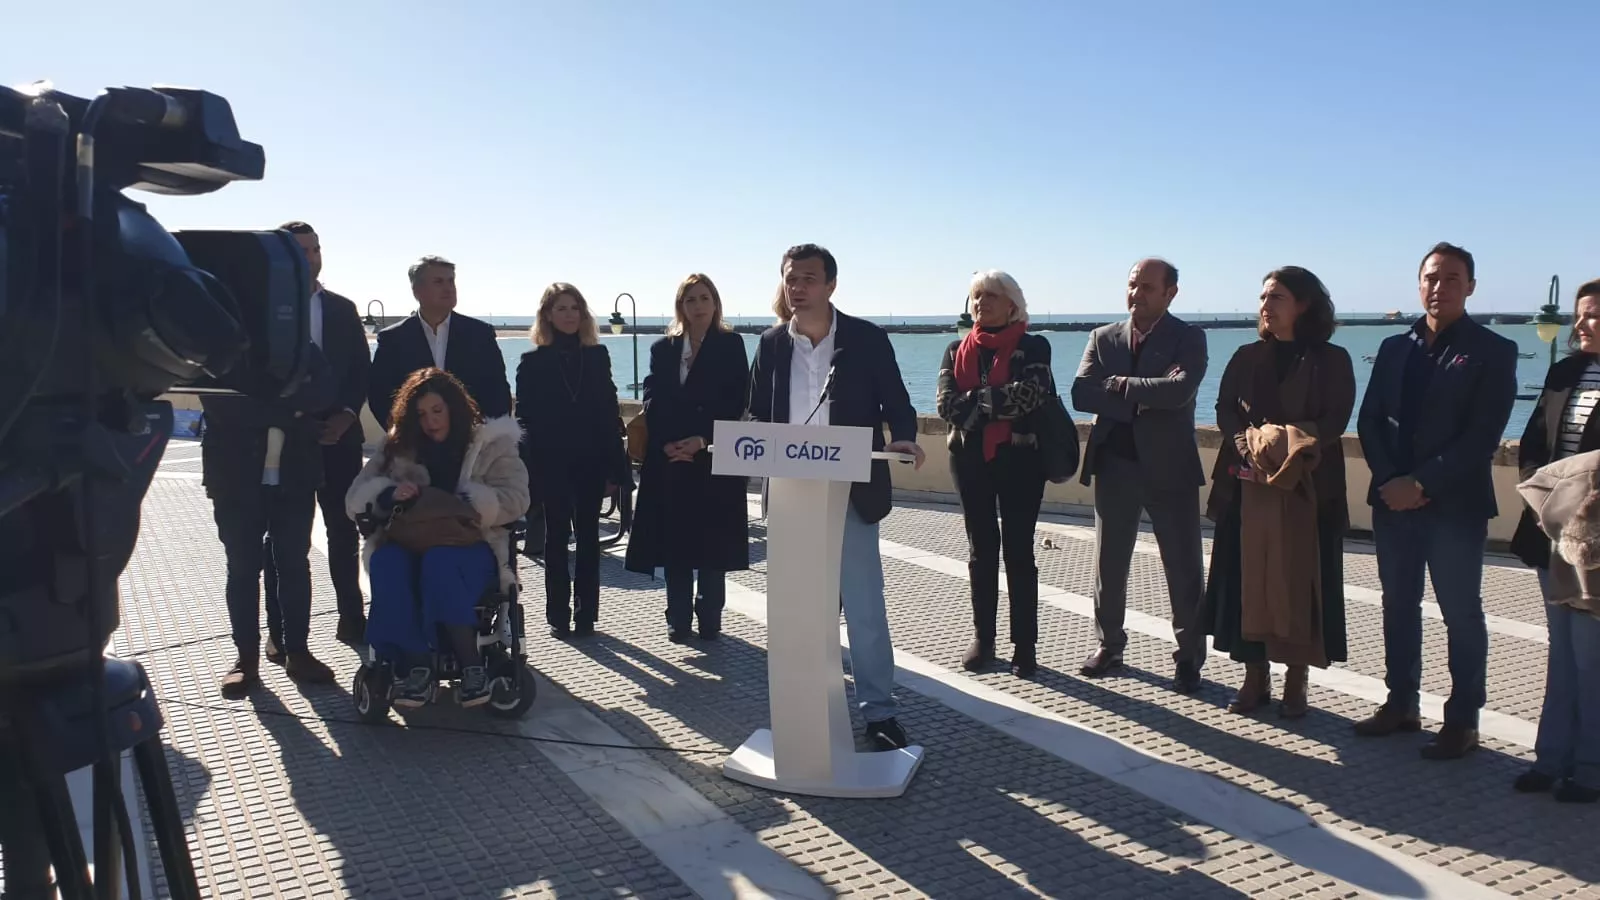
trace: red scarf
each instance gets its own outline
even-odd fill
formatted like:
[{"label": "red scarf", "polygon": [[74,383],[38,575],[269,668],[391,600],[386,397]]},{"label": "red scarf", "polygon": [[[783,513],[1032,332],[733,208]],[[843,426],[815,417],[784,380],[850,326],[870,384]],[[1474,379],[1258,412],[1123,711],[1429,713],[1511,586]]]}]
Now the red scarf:
[{"label": "red scarf", "polygon": [[[980,386],[980,350],[992,350],[995,354],[989,371],[988,382],[990,386],[1002,385],[1010,379],[1009,366],[1014,352],[1027,327],[1024,322],[1015,322],[996,332],[989,332],[974,327],[960,343],[955,354],[954,373],[957,385],[962,391],[972,391]],[[993,461],[998,447],[1011,441],[1012,423],[1008,421],[992,421],[984,427],[984,458]]]}]

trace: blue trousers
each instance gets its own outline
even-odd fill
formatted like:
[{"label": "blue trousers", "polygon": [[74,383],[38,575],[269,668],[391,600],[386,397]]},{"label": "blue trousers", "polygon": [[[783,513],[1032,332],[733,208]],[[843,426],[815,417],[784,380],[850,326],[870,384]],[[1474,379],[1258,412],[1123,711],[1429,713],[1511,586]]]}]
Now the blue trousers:
[{"label": "blue trousers", "polygon": [[497,561],[487,542],[464,547],[436,547],[419,556],[393,544],[384,544],[373,553],[368,567],[372,594],[366,639],[379,658],[399,662],[438,650],[439,626],[472,626],[477,624],[476,605],[483,595],[498,584]]},{"label": "blue trousers", "polygon": [[[1582,786],[1600,790],[1600,618],[1568,606],[1546,603],[1549,638],[1546,692],[1535,747],[1535,769],[1556,778],[1571,778]],[[1541,587],[1547,588],[1548,570],[1539,569]]]},{"label": "blue trousers", "polygon": [[1388,704],[1408,713],[1419,708],[1423,635],[1421,610],[1425,574],[1430,577],[1448,633],[1448,663],[1453,688],[1444,709],[1444,722],[1476,729],[1485,702],[1488,640],[1481,593],[1487,519],[1448,514],[1429,507],[1400,513],[1377,506],[1373,510],[1373,529],[1382,594]]},{"label": "blue trousers", "polygon": [[894,651],[887,621],[884,578],[879,547],[879,525],[863,520],[852,506],[847,510],[841,558],[840,590],[850,647],[850,667],[853,678],[856,704],[866,722],[875,722],[895,717],[897,707],[893,698],[894,680]]}]

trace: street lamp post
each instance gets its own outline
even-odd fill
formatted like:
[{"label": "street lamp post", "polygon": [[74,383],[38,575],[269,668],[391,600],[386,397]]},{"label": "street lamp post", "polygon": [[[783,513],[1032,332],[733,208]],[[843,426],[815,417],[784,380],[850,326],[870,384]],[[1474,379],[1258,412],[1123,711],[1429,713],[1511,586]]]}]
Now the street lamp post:
[{"label": "street lamp post", "polygon": [[1536,331],[1540,340],[1550,344],[1550,359],[1552,366],[1556,362],[1557,354],[1556,340],[1559,336],[1561,327],[1559,287],[1559,275],[1552,275],[1547,300],[1535,318]]},{"label": "street lamp post", "polygon": [[630,386],[635,399],[638,399],[640,386],[638,348],[637,308],[635,299],[630,293],[622,292],[615,298],[613,312],[609,321],[611,330],[614,335],[622,334],[625,322],[620,313],[620,301],[624,296],[630,301],[633,330],[632,342],[633,358],[633,382]]},{"label": "street lamp post", "polygon": [[[380,328],[383,320],[386,318],[384,305],[379,299],[372,299],[367,306],[367,313],[363,320],[363,325],[369,334],[375,335]],[[374,317],[371,311],[375,303],[379,310],[378,316]]]}]

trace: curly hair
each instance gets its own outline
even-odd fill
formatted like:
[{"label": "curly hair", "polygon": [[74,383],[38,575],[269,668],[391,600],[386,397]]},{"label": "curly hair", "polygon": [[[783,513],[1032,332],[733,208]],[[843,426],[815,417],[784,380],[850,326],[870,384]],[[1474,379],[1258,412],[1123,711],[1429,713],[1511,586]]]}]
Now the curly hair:
[{"label": "curly hair", "polygon": [[390,463],[401,453],[414,457],[424,439],[418,407],[421,398],[430,393],[439,395],[444,401],[448,411],[450,428],[444,443],[454,459],[464,457],[473,429],[485,421],[482,412],[463,384],[454,375],[437,368],[429,367],[414,371],[398,389],[390,415],[390,424],[384,449],[385,463]]}]

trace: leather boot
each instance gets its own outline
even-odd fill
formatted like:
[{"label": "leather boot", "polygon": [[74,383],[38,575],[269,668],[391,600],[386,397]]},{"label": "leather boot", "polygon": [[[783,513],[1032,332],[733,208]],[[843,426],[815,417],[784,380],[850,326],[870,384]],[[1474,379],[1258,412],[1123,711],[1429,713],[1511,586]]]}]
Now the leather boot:
[{"label": "leather boot", "polygon": [[1265,663],[1252,663],[1246,665],[1246,677],[1235,698],[1228,706],[1229,711],[1238,714],[1248,714],[1269,703],[1271,699],[1270,667]]},{"label": "leather boot", "polygon": [[1287,719],[1298,719],[1304,717],[1308,710],[1308,667],[1304,665],[1293,665],[1288,667],[1282,701],[1279,708],[1280,717]]},{"label": "leather boot", "polygon": [[259,672],[260,662],[259,653],[241,651],[234,665],[221,681],[221,692],[225,698],[234,699],[242,698],[261,683]]},{"label": "leather boot", "polygon": [[961,662],[963,669],[970,672],[980,672],[992,665],[996,661],[995,640],[979,638],[974,640],[963,654]]},{"label": "leather boot", "polygon": [[1011,671],[1014,676],[1022,678],[1031,678],[1037,673],[1036,653],[1034,644],[1017,644],[1014,648],[1011,664]]}]

